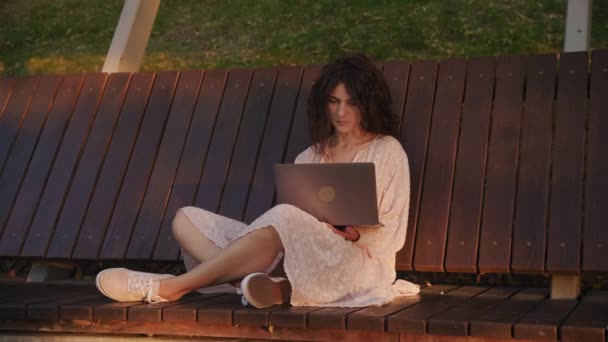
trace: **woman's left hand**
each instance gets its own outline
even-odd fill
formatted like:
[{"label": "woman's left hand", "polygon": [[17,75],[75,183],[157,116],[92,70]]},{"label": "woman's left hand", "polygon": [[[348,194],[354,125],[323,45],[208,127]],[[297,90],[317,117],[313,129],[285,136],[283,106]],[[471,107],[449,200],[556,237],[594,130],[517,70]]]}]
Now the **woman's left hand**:
[{"label": "woman's left hand", "polygon": [[336,228],[332,225],[328,223],[325,224],[336,234],[341,236],[345,238],[345,240],[354,241],[352,242],[358,241],[360,237],[360,233],[353,227],[351,226],[347,226],[344,230],[340,230]]}]

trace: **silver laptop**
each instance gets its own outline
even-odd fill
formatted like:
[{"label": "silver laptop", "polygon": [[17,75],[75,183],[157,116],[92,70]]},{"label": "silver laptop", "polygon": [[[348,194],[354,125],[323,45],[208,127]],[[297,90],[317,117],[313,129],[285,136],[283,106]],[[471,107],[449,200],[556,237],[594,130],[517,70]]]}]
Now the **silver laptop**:
[{"label": "silver laptop", "polygon": [[277,202],[293,205],[307,212],[321,221],[329,223],[335,226],[379,226],[376,190],[375,167],[373,163],[331,163],[327,164],[275,164],[274,168],[277,191]]}]

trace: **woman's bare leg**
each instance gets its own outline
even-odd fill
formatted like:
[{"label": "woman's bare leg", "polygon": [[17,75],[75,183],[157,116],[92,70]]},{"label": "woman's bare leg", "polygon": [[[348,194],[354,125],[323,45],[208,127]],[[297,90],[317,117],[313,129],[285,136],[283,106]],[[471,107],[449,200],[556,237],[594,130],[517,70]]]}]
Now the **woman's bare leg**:
[{"label": "woman's bare leg", "polygon": [[177,213],[172,222],[172,231],[174,237],[181,247],[191,255],[198,263],[202,263],[211,259],[216,256],[221,252],[221,248],[219,247],[198,230],[188,217],[182,210],[178,210]]},{"label": "woman's bare leg", "polygon": [[254,231],[232,242],[218,253],[215,257],[211,258],[200,264],[189,272],[173,278],[160,280],[159,293],[161,297],[175,301],[187,293],[202,287],[238,280],[251,273],[264,271],[274,260],[277,254],[284,249],[277,231],[271,225]]}]

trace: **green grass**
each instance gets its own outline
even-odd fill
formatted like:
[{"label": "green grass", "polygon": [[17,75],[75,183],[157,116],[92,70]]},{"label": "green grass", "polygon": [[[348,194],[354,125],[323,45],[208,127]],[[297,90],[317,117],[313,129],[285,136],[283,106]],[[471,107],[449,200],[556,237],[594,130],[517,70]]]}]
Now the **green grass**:
[{"label": "green grass", "polygon": [[[411,0],[380,1],[376,0],[339,1],[269,0],[259,1],[163,0],[159,11],[141,70],[208,69],[230,67],[282,65],[321,63],[343,54],[358,51],[365,52],[377,60],[400,59],[432,59],[456,56],[473,56],[561,51],[563,43],[566,0],[437,0],[433,1]],[[3,0],[0,6],[0,74],[7,75],[66,73],[100,70],[122,8],[123,0],[91,0],[87,1],[65,0],[50,1],[36,0]],[[595,0],[593,10],[592,49],[608,48],[608,1]]]}]

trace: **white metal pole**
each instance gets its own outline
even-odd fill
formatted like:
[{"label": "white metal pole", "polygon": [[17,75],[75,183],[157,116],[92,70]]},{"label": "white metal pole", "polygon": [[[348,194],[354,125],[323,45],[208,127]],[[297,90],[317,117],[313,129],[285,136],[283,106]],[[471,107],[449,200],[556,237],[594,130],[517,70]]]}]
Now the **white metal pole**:
[{"label": "white metal pole", "polygon": [[592,12],[592,0],[568,0],[566,22],[564,49],[565,52],[581,51],[585,51],[589,50]]},{"label": "white metal pole", "polygon": [[103,72],[133,72],[138,70],[141,64],[148,41],[155,19],[160,4],[160,0],[125,0],[121,15],[102,69]]}]

